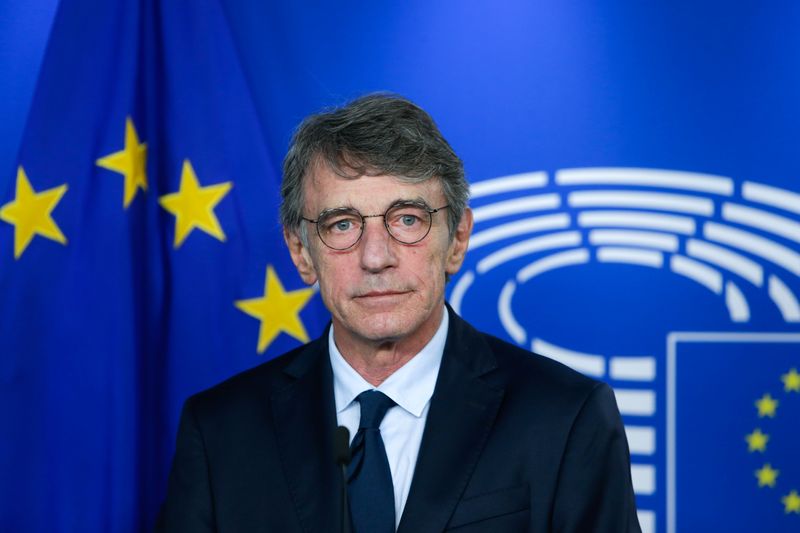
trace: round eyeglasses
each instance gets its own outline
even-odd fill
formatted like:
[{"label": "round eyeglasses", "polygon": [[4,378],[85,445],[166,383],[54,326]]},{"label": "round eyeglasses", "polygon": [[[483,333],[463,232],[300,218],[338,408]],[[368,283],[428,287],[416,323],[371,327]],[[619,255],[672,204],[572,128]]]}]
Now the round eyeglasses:
[{"label": "round eyeglasses", "polygon": [[357,244],[363,235],[366,219],[382,217],[384,221],[384,225],[391,237],[402,244],[414,244],[424,239],[430,232],[433,214],[449,207],[448,205],[433,209],[423,204],[415,202],[404,202],[391,206],[384,214],[362,215],[358,210],[351,208],[336,208],[323,211],[316,221],[303,217],[303,221],[316,224],[319,239],[329,248],[340,251],[349,249]]}]

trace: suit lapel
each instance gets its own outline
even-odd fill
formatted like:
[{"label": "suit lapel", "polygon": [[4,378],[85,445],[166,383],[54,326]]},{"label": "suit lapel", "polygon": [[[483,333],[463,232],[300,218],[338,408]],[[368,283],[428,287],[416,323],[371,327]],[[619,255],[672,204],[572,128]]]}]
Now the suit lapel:
[{"label": "suit lapel", "polygon": [[428,416],[409,494],[397,533],[413,533],[444,530],[471,476],[491,429],[504,393],[504,388],[480,378],[497,367],[495,359],[482,336],[448,308],[450,315],[450,328],[441,367]]},{"label": "suit lapel", "polygon": [[284,371],[293,381],[272,395],[272,406],[279,452],[287,483],[304,531],[335,531],[340,523],[340,501],[341,481],[334,462],[332,447],[336,419],[332,380],[326,333],[306,348]]}]

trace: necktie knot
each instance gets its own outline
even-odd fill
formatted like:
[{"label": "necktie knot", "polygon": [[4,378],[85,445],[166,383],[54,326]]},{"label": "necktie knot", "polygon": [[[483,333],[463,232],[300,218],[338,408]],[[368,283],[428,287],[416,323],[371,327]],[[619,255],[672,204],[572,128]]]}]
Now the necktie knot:
[{"label": "necktie knot", "polygon": [[360,404],[361,412],[359,429],[378,429],[388,409],[396,405],[394,401],[383,393],[376,390],[370,390],[361,393],[356,399]]}]

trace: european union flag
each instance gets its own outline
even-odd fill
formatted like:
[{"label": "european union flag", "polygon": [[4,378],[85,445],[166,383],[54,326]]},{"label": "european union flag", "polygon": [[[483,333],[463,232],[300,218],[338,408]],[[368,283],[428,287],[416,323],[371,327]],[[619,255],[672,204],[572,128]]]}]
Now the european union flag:
[{"label": "european union flag", "polygon": [[317,335],[327,316],[313,290],[303,287],[284,249],[278,218],[280,167],[270,156],[222,9],[217,2],[187,2],[63,0],[56,16],[14,174],[2,176],[0,187],[0,428],[0,531],[132,531],[149,529],[163,495],[180,406],[188,395]]},{"label": "european union flag", "polygon": [[797,422],[800,415],[800,370],[797,366],[797,352],[800,347],[800,334],[730,333],[687,333],[676,335],[669,358],[671,387],[670,417],[674,422],[670,439],[669,532],[718,531],[795,531],[800,513],[800,465],[797,454],[800,431]]}]

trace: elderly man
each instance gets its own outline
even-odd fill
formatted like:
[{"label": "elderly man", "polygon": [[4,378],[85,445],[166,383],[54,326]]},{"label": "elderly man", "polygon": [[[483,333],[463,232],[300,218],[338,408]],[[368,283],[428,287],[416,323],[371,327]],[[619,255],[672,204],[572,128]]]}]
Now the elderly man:
[{"label": "elderly man", "polygon": [[[611,389],[555,362],[476,331],[445,305],[444,290],[448,277],[459,271],[473,225],[462,164],[426,112],[403,98],[371,94],[336,110],[307,118],[297,130],[284,164],[281,217],[290,254],[304,282],[317,284],[333,319],[324,336],[187,400],[183,413],[168,493],[159,524],[160,530],[195,532],[335,532],[350,527],[358,533],[405,532],[639,531],[625,435]],[[350,429],[352,455],[345,477],[333,460],[333,441],[336,425]],[[342,512],[342,487],[346,482],[350,513]]]}]

